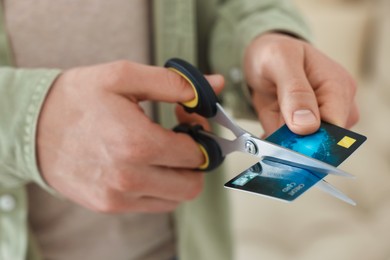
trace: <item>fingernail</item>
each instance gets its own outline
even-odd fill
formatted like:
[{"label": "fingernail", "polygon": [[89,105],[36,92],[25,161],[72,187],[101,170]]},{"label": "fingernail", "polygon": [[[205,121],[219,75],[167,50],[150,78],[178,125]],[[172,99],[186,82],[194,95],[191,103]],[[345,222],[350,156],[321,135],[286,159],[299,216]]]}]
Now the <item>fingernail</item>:
[{"label": "fingernail", "polygon": [[308,110],[298,110],[293,113],[293,124],[298,125],[308,125],[313,124],[316,122],[316,118],[312,111]]}]

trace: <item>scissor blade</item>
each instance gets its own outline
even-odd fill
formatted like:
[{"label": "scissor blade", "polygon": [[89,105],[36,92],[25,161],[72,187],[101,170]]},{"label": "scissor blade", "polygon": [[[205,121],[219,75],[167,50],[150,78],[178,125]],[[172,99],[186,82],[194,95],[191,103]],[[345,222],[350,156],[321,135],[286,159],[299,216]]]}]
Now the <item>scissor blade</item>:
[{"label": "scissor blade", "polygon": [[263,159],[276,162],[281,163],[292,166],[302,168],[307,170],[324,174],[331,174],[340,176],[353,178],[354,176],[348,173],[333,166],[313,158],[304,155],[283,147],[274,144],[257,138],[252,136],[251,140],[255,142],[257,146],[258,151],[259,152],[255,155]]},{"label": "scissor blade", "polygon": [[217,112],[215,116],[209,119],[225,127],[231,131],[232,131],[235,136],[238,137],[244,135],[246,132],[230,117],[219,103],[216,104],[217,108]]},{"label": "scissor blade", "polygon": [[334,187],[324,180],[320,180],[315,186],[322,190],[322,191],[326,192],[331,195],[345,202],[354,206],[356,206],[356,202],[354,201],[350,198]]}]

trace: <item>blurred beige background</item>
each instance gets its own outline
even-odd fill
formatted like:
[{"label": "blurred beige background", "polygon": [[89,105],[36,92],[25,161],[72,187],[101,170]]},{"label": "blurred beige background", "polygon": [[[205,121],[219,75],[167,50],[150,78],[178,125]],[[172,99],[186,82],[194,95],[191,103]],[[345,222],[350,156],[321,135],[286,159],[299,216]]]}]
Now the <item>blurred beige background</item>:
[{"label": "blurred beige background", "polygon": [[[269,260],[314,260],[330,259],[335,260],[381,260],[390,259],[390,107],[390,17],[388,13],[390,9],[390,0],[294,0],[311,25],[316,41],[316,46],[346,67],[359,83],[358,102],[361,113],[360,122],[352,129],[368,137],[368,141],[340,167],[358,177],[354,180],[327,176],[327,180],[358,203],[355,207],[344,203],[315,188],[306,193],[295,202],[289,204],[237,191],[229,191],[233,204],[232,216],[235,235],[236,260],[264,259]],[[243,155],[235,154],[228,157],[226,162],[232,174],[240,172],[253,160]],[[261,126],[255,123],[246,121],[238,121],[242,126],[256,134],[261,134]]]}]

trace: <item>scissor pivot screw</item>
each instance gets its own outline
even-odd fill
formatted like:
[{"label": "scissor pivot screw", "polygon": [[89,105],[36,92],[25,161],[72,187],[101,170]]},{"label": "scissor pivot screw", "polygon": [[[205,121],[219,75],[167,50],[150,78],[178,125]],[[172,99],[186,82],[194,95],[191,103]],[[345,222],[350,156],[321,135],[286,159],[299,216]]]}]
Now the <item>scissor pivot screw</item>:
[{"label": "scissor pivot screw", "polygon": [[257,148],[256,144],[252,141],[251,140],[247,140],[245,143],[245,150],[249,153],[255,155],[257,154]]}]

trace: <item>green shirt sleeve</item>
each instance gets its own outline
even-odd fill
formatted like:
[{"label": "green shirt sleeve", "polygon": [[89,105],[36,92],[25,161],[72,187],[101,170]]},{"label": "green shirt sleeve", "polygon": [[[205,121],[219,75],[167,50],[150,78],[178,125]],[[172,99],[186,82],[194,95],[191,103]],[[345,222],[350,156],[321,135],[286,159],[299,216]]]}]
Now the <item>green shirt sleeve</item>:
[{"label": "green shirt sleeve", "polygon": [[0,70],[0,186],[9,188],[19,186],[30,181],[34,181],[49,190],[51,189],[46,185],[39,172],[37,164],[36,146],[35,145],[36,129],[39,115],[43,102],[48,91],[53,82],[60,72],[57,70],[35,69],[16,69],[9,67],[1,67]]},{"label": "green shirt sleeve", "polygon": [[221,6],[218,11],[218,17],[212,35],[212,40],[210,44],[210,56],[212,69],[225,75],[227,82],[227,86],[224,97],[232,110],[239,114],[235,116],[247,117],[253,115],[250,106],[250,95],[242,75],[242,62],[245,49],[253,39],[264,33],[272,31],[278,31],[290,34],[309,41],[311,37],[309,29],[300,15],[289,0],[265,0],[261,1],[249,0],[226,0]]}]

